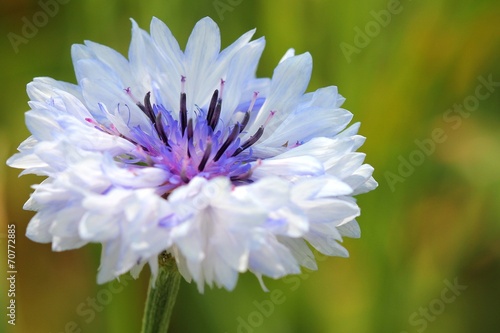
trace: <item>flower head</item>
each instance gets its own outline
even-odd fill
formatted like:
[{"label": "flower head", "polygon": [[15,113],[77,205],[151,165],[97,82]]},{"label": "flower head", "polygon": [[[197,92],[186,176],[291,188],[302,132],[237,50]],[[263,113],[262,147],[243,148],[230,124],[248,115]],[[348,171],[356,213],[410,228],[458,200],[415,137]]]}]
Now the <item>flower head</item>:
[{"label": "flower head", "polygon": [[197,23],[183,52],[165,24],[154,17],[149,35],[134,23],[128,59],[108,47],[88,41],[71,49],[77,80],[76,85],[45,78],[37,78],[27,86],[31,110],[26,113],[26,123],[32,135],[20,145],[19,152],[8,160],[9,165],[47,178],[34,191],[24,207],[37,212],[28,225],[27,236],[36,242],[51,243],[55,252],[76,248],[90,242],[102,243],[102,262],[97,281],[103,283],[129,271],[136,275],[147,262],[155,275],[158,267],[157,255],[165,250],[175,258],[180,272],[188,280],[194,280],[201,292],[205,284],[234,289],[239,273],[250,271],[256,275],[276,278],[300,272],[300,266],[316,269],[312,248],[326,255],[347,256],[347,252],[339,243],[343,236],[359,238],[359,227],[355,219],[361,212],[352,196],[374,189],[378,185],[372,177],[373,167],[363,163],[365,155],[356,151],[365,140],[357,134],[359,123],[346,128],[353,115],[341,107],[344,99],[333,86],[305,94],[313,63],[309,54],[294,55],[293,50],[288,51],[275,69],[271,79],[256,79],[255,71],[265,43],[263,38],[252,41],[253,29],[221,52],[218,26],[207,17]]}]

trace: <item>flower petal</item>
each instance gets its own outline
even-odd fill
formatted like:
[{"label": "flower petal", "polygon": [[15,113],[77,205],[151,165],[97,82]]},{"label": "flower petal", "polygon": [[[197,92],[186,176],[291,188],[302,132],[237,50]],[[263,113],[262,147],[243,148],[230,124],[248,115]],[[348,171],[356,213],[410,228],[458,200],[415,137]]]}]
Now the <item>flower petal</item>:
[{"label": "flower petal", "polygon": [[254,134],[260,126],[264,125],[272,112],[276,112],[265,126],[265,131],[260,141],[263,141],[272,134],[279,125],[295,108],[300,97],[306,89],[310,79],[312,68],[312,59],[310,53],[305,53],[300,55],[291,57],[285,60],[278,65],[274,72],[268,97],[259,112],[253,124],[248,130],[248,134],[242,138],[245,139]]}]

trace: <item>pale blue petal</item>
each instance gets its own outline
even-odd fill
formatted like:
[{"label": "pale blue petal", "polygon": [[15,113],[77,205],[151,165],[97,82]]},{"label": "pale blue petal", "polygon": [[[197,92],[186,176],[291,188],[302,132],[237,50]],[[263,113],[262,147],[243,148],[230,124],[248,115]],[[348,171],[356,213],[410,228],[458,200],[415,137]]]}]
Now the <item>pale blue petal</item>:
[{"label": "pale blue petal", "polygon": [[358,223],[355,219],[353,220],[348,222],[341,225],[337,226],[337,229],[342,236],[353,238],[360,238],[361,234],[361,231]]},{"label": "pale blue petal", "polygon": [[126,87],[132,84],[132,78],[130,74],[130,69],[128,60],[122,55],[118,52],[111,48],[91,41],[85,41],[85,44],[92,53],[93,58],[98,60],[107,66],[111,70],[115,73],[115,74]]},{"label": "pale blue petal", "polygon": [[270,89],[269,96],[260,110],[253,124],[248,130],[246,138],[256,132],[259,127],[265,124],[271,112],[276,112],[266,125],[264,133],[260,140],[263,141],[272,134],[281,123],[295,108],[302,95],[306,89],[310,79],[312,68],[312,59],[310,53],[306,53],[286,59],[278,65],[274,72]]},{"label": "pale blue petal", "polygon": [[212,73],[214,63],[216,62],[220,49],[220,32],[216,23],[211,19],[207,17],[197,22],[188,40],[185,51],[186,85],[186,92],[188,109],[192,110],[195,104],[205,104],[209,99],[214,89],[218,88],[218,82],[222,77],[213,77]]},{"label": "pale blue petal", "polygon": [[300,238],[278,237],[278,240],[286,246],[288,247],[292,254],[300,265],[310,270],[316,270],[318,269],[316,261],[313,253],[310,248],[304,240]]},{"label": "pale blue petal", "polygon": [[252,174],[252,178],[257,179],[272,176],[289,177],[318,176],[324,174],[324,169],[322,163],[315,158],[310,156],[303,156],[301,157],[293,157],[269,159],[258,162]]},{"label": "pale blue petal", "polygon": [[[253,94],[248,96],[241,96],[242,92],[249,80],[253,78],[261,55],[264,49],[265,43],[264,37],[259,39],[248,44],[240,49],[231,60],[226,78],[226,87],[224,91],[222,109],[221,120],[220,124],[228,124],[241,99],[250,99]],[[248,110],[240,110],[244,112]]]}]

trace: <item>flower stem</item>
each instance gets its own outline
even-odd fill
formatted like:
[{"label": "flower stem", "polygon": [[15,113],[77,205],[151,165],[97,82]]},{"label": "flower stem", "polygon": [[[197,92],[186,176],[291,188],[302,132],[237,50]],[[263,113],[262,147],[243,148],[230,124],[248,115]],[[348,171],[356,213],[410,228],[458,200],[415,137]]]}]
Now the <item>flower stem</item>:
[{"label": "flower stem", "polygon": [[164,251],[158,256],[159,268],[156,280],[151,279],[147,297],[142,325],[142,333],[167,333],[170,319],[180,285],[181,276],[176,266],[175,259]]}]

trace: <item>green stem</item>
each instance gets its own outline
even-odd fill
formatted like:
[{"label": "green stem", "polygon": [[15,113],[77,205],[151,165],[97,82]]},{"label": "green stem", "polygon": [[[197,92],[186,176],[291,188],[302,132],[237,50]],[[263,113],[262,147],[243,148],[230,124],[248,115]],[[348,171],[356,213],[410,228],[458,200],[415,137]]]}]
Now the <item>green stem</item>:
[{"label": "green stem", "polygon": [[156,282],[151,279],[148,292],[143,319],[142,328],[142,333],[167,333],[170,319],[177,295],[179,288],[181,277],[175,263],[175,259],[165,252],[163,252],[158,256],[159,268]]}]

